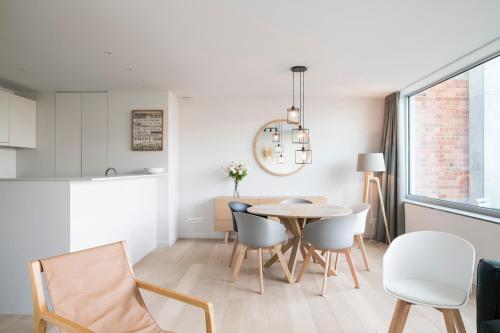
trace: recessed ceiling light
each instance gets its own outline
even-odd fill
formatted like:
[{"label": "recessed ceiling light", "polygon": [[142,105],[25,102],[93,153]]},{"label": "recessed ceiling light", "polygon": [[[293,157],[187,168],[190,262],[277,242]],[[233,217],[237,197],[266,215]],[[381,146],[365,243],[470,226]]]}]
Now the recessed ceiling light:
[{"label": "recessed ceiling light", "polygon": [[190,96],[184,96],[181,98],[188,100],[192,99],[192,97]]},{"label": "recessed ceiling light", "polygon": [[125,70],[128,71],[134,71],[134,68],[132,67],[126,67]]},{"label": "recessed ceiling light", "polygon": [[103,54],[108,55],[112,55],[112,51],[107,50],[103,52],[105,53]]}]

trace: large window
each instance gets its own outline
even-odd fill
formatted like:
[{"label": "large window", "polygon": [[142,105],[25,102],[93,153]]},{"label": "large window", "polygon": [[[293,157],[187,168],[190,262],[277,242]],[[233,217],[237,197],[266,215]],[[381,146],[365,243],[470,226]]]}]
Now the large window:
[{"label": "large window", "polygon": [[445,205],[484,212],[497,216],[500,211],[500,55],[455,76],[407,97],[409,134],[409,187],[408,192],[411,197]]}]

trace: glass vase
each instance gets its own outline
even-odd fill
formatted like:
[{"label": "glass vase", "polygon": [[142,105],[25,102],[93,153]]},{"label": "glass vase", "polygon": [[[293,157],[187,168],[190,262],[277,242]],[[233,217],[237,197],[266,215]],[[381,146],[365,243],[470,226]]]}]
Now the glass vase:
[{"label": "glass vase", "polygon": [[233,197],[238,198],[240,197],[239,192],[239,181],[235,180],[234,183],[234,188]]}]

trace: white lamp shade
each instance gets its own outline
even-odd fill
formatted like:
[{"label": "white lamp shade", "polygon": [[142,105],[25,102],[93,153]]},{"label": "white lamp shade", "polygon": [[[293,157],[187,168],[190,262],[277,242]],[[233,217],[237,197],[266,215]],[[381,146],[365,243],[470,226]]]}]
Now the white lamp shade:
[{"label": "white lamp shade", "polygon": [[381,172],[385,171],[385,165],[384,158],[382,153],[359,153],[357,161],[357,171],[366,172]]}]

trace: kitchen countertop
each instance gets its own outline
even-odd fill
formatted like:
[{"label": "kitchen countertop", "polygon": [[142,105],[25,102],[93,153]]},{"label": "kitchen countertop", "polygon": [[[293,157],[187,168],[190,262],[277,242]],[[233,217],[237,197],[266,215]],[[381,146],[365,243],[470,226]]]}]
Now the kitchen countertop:
[{"label": "kitchen countertop", "polygon": [[0,178],[0,181],[71,181],[69,182],[78,181],[104,181],[117,180],[132,179],[152,177],[166,176],[166,173],[159,174],[126,174],[114,176],[104,177],[105,176],[75,177],[49,178]]}]

